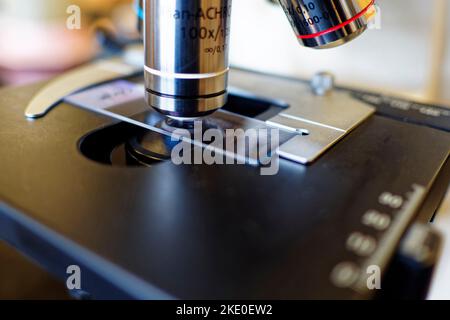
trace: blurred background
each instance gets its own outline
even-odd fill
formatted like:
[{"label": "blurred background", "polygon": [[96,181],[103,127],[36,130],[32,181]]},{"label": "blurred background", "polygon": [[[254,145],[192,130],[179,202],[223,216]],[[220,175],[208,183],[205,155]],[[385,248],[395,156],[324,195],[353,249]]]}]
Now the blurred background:
[{"label": "blurred background", "polygon": [[[119,41],[127,41],[138,38],[136,27],[136,15],[131,0],[0,0],[0,83],[17,85],[47,78],[90,60],[102,54],[102,47],[109,38]],[[74,13],[71,9],[74,4],[80,8],[81,29],[67,29],[67,19]]]},{"label": "blurred background", "polygon": [[[299,46],[280,7],[269,0],[234,1],[233,10],[231,62],[237,66],[304,78],[308,78],[320,69],[334,72],[339,83],[423,99],[450,103],[450,90],[446,90],[450,85],[450,24],[447,20],[450,15],[450,5],[448,0],[377,0],[381,10],[381,29],[371,30],[355,41],[345,46],[329,50],[313,51]],[[51,76],[89,60],[101,54],[101,44],[110,38],[123,42],[137,38],[135,16],[131,0],[0,0],[0,82],[4,84],[20,84]],[[74,4],[81,8],[82,27],[79,31],[66,29],[67,8]]]},{"label": "blurred background", "polygon": [[408,95],[431,100],[450,101],[450,74],[450,7],[449,0],[377,0],[381,15],[380,29],[370,30],[354,41],[344,46],[328,50],[314,51],[299,46],[281,10],[268,1],[260,0],[234,1],[232,42],[233,41],[232,59],[233,63],[247,67],[304,78],[308,78],[318,70],[329,70],[335,74],[339,83],[354,86],[389,92],[398,95]]},{"label": "blurred background", "polygon": [[[334,73],[339,84],[389,93],[396,96],[403,96],[450,105],[450,5],[448,0],[377,0],[381,14],[381,28],[368,31],[354,42],[342,47],[321,51],[313,51],[299,46],[280,7],[269,0],[234,0],[232,28],[231,61],[233,65],[257,70],[303,78],[308,78],[317,71],[327,70]],[[136,17],[132,0],[0,0],[0,85],[18,85],[46,79],[104,54],[104,47],[110,52],[118,51],[127,43],[137,41],[139,37],[136,28]],[[450,248],[447,244],[443,251],[446,258],[442,261],[430,298],[450,298]],[[71,5],[78,5],[81,9],[81,30],[70,30],[65,26],[69,14],[66,9]],[[450,237],[450,201],[446,201],[437,222],[438,227]],[[16,287],[10,277],[6,276],[7,269],[2,268],[0,272],[0,297],[7,295],[8,288]],[[17,258],[5,248],[3,254],[0,249],[0,265],[13,265]],[[42,281],[47,280],[46,275],[41,275],[37,283],[42,287]],[[23,269],[28,274],[31,266]],[[3,279],[9,279],[7,287]]]}]

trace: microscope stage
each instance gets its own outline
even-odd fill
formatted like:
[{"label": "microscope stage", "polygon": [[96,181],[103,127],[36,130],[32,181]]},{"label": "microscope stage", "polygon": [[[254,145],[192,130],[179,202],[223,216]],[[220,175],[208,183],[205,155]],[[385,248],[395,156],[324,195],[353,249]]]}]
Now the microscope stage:
[{"label": "microscope stage", "polygon": [[[26,105],[41,86],[35,85],[22,88],[2,90],[0,141],[0,236],[61,279],[65,279],[68,265],[79,265],[83,273],[82,286],[95,298],[183,298],[187,299],[270,298],[371,298],[380,293],[366,287],[369,266],[377,266],[387,275],[397,257],[406,255],[402,245],[416,229],[413,225],[427,225],[443,197],[450,178],[448,159],[450,144],[449,122],[418,114],[417,103],[410,103],[411,110],[390,109],[388,97],[340,89],[338,93],[362,105],[371,104],[376,113],[361,117],[362,121],[338,119],[312,112],[309,125],[338,129],[347,133],[307,165],[281,157],[277,175],[261,176],[259,164],[223,165],[175,165],[170,159],[171,146],[166,134],[79,108],[67,101],[59,104],[43,118],[28,121],[23,115]],[[267,120],[278,117],[294,120],[302,118],[301,110],[291,110],[281,102],[277,104],[254,102],[234,91],[229,106],[215,118],[225,115],[253,123],[268,125]],[[307,85],[303,82],[234,69],[231,77],[233,86],[275,100],[289,86],[306,93]],[[425,106],[442,113],[445,118],[444,107]],[[131,101],[126,103],[139,112],[139,104]],[[142,120],[142,113],[134,113],[134,120]],[[385,282],[383,289],[396,287]],[[288,137],[299,135],[288,130]],[[264,112],[258,112],[258,105],[263,106]],[[139,79],[127,79],[138,84]]]}]

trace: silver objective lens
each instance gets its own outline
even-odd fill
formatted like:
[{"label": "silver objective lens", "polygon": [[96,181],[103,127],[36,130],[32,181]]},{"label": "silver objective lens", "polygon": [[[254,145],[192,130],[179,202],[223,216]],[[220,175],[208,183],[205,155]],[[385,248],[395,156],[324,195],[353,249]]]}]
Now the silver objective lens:
[{"label": "silver objective lens", "polygon": [[163,114],[177,118],[194,118],[204,116],[222,107],[227,102],[227,88],[229,64],[228,58],[231,10],[232,0],[145,0],[144,9],[145,74],[146,92],[146,97],[148,104]]},{"label": "silver objective lens", "polygon": [[[144,0],[144,32],[146,96],[148,104],[160,112],[174,118],[181,119],[201,117],[213,112],[225,105],[227,98],[227,88],[229,64],[228,59],[231,9],[232,0]],[[278,0],[286,14],[301,45],[318,49],[338,46],[354,39],[364,31],[374,11],[374,0]]]},{"label": "silver objective lens", "polygon": [[279,1],[288,18],[301,45],[315,49],[332,48],[346,43],[354,39],[366,30],[368,23],[375,13],[374,4],[375,0],[279,0]]}]

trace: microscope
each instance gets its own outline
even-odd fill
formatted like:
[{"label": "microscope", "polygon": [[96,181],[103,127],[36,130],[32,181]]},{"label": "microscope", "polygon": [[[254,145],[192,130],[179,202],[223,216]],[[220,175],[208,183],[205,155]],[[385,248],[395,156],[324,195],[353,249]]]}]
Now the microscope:
[{"label": "microscope", "polygon": [[[84,297],[150,299],[425,299],[438,258],[443,238],[431,225],[449,186],[450,176],[450,113],[446,107],[335,85],[333,75],[321,71],[309,81],[229,67],[232,0],[144,0],[139,8],[143,47],[127,50],[113,57],[103,58],[61,75],[48,82],[0,90],[0,237],[63,281],[69,264],[82,269],[81,289],[73,291]],[[278,0],[301,46],[324,51],[354,40],[365,31],[374,13],[374,0]],[[223,144],[174,134],[179,128],[191,132],[197,123],[225,134],[230,130],[276,130],[277,143],[264,145],[279,167],[275,174],[262,175],[266,164],[258,155],[262,145],[244,144],[245,152],[227,150]],[[182,143],[196,150],[208,151],[239,162],[231,164],[175,163],[172,152]]]}]

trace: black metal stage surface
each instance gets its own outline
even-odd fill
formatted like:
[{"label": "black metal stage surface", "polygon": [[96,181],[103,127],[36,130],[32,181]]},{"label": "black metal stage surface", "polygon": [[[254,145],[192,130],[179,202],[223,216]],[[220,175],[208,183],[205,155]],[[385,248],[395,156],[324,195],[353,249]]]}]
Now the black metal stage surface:
[{"label": "black metal stage surface", "polygon": [[[65,279],[67,265],[80,265],[82,272],[82,288],[96,298],[140,298],[149,299],[172,298],[192,299],[287,298],[372,298],[376,293],[364,287],[367,266],[378,265],[386,273],[402,238],[414,221],[431,219],[448,185],[449,173],[447,161],[450,148],[450,133],[438,123],[432,128],[434,122],[427,117],[423,123],[407,111],[400,115],[398,110],[391,116],[386,107],[363,123],[312,164],[307,166],[281,159],[279,173],[274,176],[261,176],[258,167],[245,165],[175,165],[168,160],[149,167],[108,165],[88,158],[80,151],[80,138],[99,130],[107,132],[97,143],[100,150],[105,137],[125,137],[136,132],[133,126],[62,103],[40,120],[27,120],[23,115],[26,104],[41,85],[0,90],[0,237],[33,259],[56,276]],[[348,238],[356,233],[374,240],[375,246],[368,256],[349,250]],[[362,222],[368,211],[383,212],[391,218],[391,227],[379,231]],[[270,87],[274,81],[294,81],[235,70],[242,76],[255,77]],[[336,274],[346,266],[355,280],[350,282]],[[389,195],[402,199],[400,206],[385,200]]]}]

